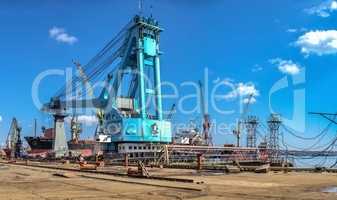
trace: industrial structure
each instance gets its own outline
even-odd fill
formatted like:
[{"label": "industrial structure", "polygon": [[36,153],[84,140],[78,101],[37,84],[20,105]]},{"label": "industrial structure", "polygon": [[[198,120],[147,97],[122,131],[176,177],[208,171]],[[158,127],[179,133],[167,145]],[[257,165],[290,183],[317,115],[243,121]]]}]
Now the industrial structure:
[{"label": "industrial structure", "polygon": [[248,116],[246,121],[245,123],[247,131],[247,147],[249,147],[253,148],[257,147],[257,129],[259,122],[257,117],[255,116]]},{"label": "industrial structure", "polygon": [[20,157],[22,152],[22,148],[21,131],[21,127],[20,127],[16,118],[13,118],[11,123],[9,132],[7,138],[6,142],[6,146],[5,151],[7,155],[10,159],[14,159]]},{"label": "industrial structure", "polygon": [[280,116],[276,114],[271,114],[269,120],[267,121],[269,129],[269,135],[268,148],[270,152],[269,156],[271,157],[270,159],[274,161],[275,161],[279,160],[279,156],[280,156],[279,152],[280,148],[279,137],[280,136],[279,129],[282,122],[280,119]]},{"label": "industrial structure", "polygon": [[205,100],[205,89],[201,81],[199,81],[200,99],[201,110],[202,118],[202,127],[203,143],[204,145],[211,146],[213,145],[212,136],[212,135],[210,131],[211,129],[211,125],[210,116],[208,113],[207,106]]},{"label": "industrial structure", "polygon": [[[75,156],[83,158],[86,153],[82,150],[89,150],[88,157],[103,154],[112,163],[128,165],[133,164],[164,166],[170,167],[177,166],[195,166],[200,169],[204,166],[222,166],[233,164],[242,169],[241,166],[272,164],[280,165],[288,162],[288,155],[307,155],[308,151],[289,151],[280,147],[280,137],[282,133],[280,128],[284,128],[279,114],[271,114],[266,123],[267,127],[263,134],[264,138],[258,138],[258,129],[265,126],[262,120],[253,115],[248,115],[254,94],[250,94],[244,101],[240,102],[243,106],[235,128],[233,132],[236,138],[236,144],[227,144],[220,146],[216,146],[213,141],[212,126],[204,84],[200,80],[198,83],[200,106],[199,120],[189,127],[174,134],[171,122],[175,109],[175,104],[173,104],[167,116],[163,116],[160,66],[160,57],[162,53],[160,49],[160,35],[163,30],[157,21],[152,17],[145,17],[137,14],[114,38],[85,65],[74,61],[77,73],[63,85],[48,102],[40,109],[54,117],[54,127],[42,130],[43,136],[36,136],[36,120],[34,128],[35,137],[24,137],[31,147],[51,153],[53,158],[61,158]],[[98,122],[94,134],[94,140],[81,140],[80,136],[84,128],[78,119],[80,114],[94,111]],[[12,157],[19,157],[21,150],[20,127],[14,117],[7,141],[7,147]],[[71,141],[66,140],[65,117],[71,117],[70,125]],[[334,156],[334,152],[322,152],[309,152],[316,155]],[[246,132],[246,146],[241,145],[241,137]],[[333,115],[323,113],[322,116],[332,121],[328,116]],[[96,83],[102,83],[101,88],[96,87]]]},{"label": "industrial structure", "polygon": [[236,147],[240,147],[240,142],[242,131],[242,130],[244,123],[245,118],[248,113],[252,98],[253,98],[254,94],[250,94],[247,102],[242,102],[244,105],[244,107],[239,118],[237,120],[237,125],[236,129],[233,130],[233,133],[236,137],[237,142]]},{"label": "industrial structure", "polygon": [[[106,75],[105,86],[98,97],[93,99],[82,99],[68,100],[63,98],[67,96],[67,91],[61,90],[61,93],[51,99],[51,101],[44,106],[42,110],[53,115],[55,119],[55,133],[54,152],[61,151],[60,155],[64,154],[67,150],[67,146],[65,141],[64,118],[69,114],[71,109],[75,110],[79,108],[94,108],[103,110],[104,114],[103,126],[103,130],[97,133],[97,141],[107,144],[105,150],[111,151],[121,149],[128,151],[141,148],[147,143],[172,143],[171,123],[163,118],[160,82],[160,53],[159,45],[160,33],[163,29],[159,27],[158,22],[152,18],[147,18],[139,16],[135,16],[129,24],[100,52],[86,65],[83,68],[83,73],[88,72],[86,81],[88,81],[96,75],[113,66],[113,70]],[[89,68],[94,70],[89,72]]]}]

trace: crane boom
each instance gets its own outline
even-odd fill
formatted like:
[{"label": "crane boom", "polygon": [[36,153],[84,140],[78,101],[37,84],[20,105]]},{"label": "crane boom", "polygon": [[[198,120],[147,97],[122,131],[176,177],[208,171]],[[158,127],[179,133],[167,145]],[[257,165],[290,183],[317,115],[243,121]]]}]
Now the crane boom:
[{"label": "crane boom", "polygon": [[80,63],[76,61],[73,61],[73,63],[74,63],[81,78],[84,86],[87,86],[87,90],[90,98],[93,98],[94,96],[93,88],[92,87],[87,76],[84,71],[83,68],[82,68]]},{"label": "crane boom", "polygon": [[[91,84],[80,63],[74,61],[74,63],[76,66],[83,83],[87,88],[88,93],[90,98],[93,99],[95,98],[93,88]],[[100,125],[102,125],[104,116],[104,114],[102,110],[98,108],[96,108],[96,116],[98,119]]]},{"label": "crane boom", "polygon": [[167,117],[167,120],[172,120],[172,117],[174,113],[176,110],[176,105],[174,104],[172,104],[170,111]]},{"label": "crane boom", "polygon": [[206,145],[212,145],[212,138],[210,134],[210,125],[211,127],[210,117],[207,111],[206,105],[205,101],[204,88],[201,81],[199,79],[198,85],[199,83],[200,96],[200,100],[201,112],[203,120],[202,126],[203,128],[203,138],[205,142]]}]

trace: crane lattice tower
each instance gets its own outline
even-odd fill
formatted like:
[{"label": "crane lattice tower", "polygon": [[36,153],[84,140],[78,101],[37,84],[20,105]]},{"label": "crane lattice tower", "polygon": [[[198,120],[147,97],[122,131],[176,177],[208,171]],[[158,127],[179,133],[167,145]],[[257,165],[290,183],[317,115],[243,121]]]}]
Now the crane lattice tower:
[{"label": "crane lattice tower", "polygon": [[271,114],[269,119],[268,122],[269,132],[269,137],[268,148],[271,150],[273,159],[278,157],[279,147],[279,129],[282,122],[280,118],[280,115],[276,114]]},{"label": "crane lattice tower", "polygon": [[257,127],[259,123],[259,121],[257,117],[255,116],[248,116],[248,117],[245,123],[247,131],[247,147],[251,147],[252,148],[256,147],[257,140],[256,133]]}]

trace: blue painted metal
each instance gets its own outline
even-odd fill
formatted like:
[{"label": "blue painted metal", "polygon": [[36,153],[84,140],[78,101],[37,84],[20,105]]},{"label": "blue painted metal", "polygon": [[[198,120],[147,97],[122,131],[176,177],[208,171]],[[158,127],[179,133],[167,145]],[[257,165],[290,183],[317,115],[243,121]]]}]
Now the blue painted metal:
[{"label": "blue painted metal", "polygon": [[142,45],[143,47],[142,41],[140,38],[138,41],[138,50],[137,57],[139,76],[139,83],[140,81],[139,88],[141,112],[141,117],[144,119],[146,119],[146,99],[145,92],[144,67],[144,61],[143,50]]},{"label": "blue painted metal", "polygon": [[[133,80],[137,82],[129,84],[131,88],[136,86],[139,88],[132,88],[129,90],[130,98],[134,98],[134,110],[139,111],[139,115],[134,117],[129,117],[121,115],[115,108],[105,123],[110,124],[107,129],[109,134],[111,134],[111,142],[149,142],[168,143],[172,142],[172,137],[171,122],[163,120],[162,107],[162,98],[160,84],[161,84],[160,71],[159,40],[159,34],[162,30],[154,23],[154,19],[150,18],[135,17],[134,22],[129,31],[130,36],[128,44],[125,48],[126,52],[123,58],[123,62],[119,68],[124,70],[131,67],[132,70],[137,72]],[[114,94],[116,94],[123,75],[124,74],[119,74],[115,78],[112,89]],[[155,109],[155,116],[150,117],[151,113],[150,108],[146,104],[150,98],[154,98],[156,106]],[[153,70],[154,80],[149,80],[154,83],[153,88],[148,88],[147,82],[149,77],[146,76],[146,70]],[[136,56],[130,54],[133,53],[132,49],[137,49]],[[136,66],[128,66],[127,63],[136,63]],[[109,101],[116,99],[116,95],[113,99],[110,95]],[[138,96],[135,96],[136,90],[138,90]],[[110,104],[114,107],[116,104]],[[137,60],[131,60],[135,58]]]},{"label": "blue painted metal", "polygon": [[[146,119],[148,120],[143,120],[140,118],[123,118],[121,122],[121,128],[119,132],[111,136],[112,141],[121,142],[151,142],[166,143],[170,143],[172,139],[171,130],[171,123],[167,121],[152,120]],[[153,127],[156,126],[156,128]]]},{"label": "blue painted metal", "polygon": [[156,40],[148,37],[144,37],[144,53],[145,53],[150,56],[156,56],[156,47],[157,45]]},{"label": "blue painted metal", "polygon": [[[162,99],[161,90],[159,40],[159,35],[162,30],[153,18],[147,18],[136,16],[128,27],[124,39],[116,49],[115,56],[103,63],[113,63],[114,59],[119,58],[119,61],[114,71],[110,72],[107,77],[106,86],[98,98],[93,100],[85,100],[66,102],[61,102],[58,98],[45,106],[49,110],[63,111],[67,108],[72,107],[95,107],[104,110],[105,118],[102,129],[105,131],[98,133],[108,135],[111,139],[112,143],[127,142],[147,142],[170,143],[172,139],[171,122],[163,120],[162,107]],[[132,76],[132,81],[127,83],[129,85],[128,96],[123,96],[119,94],[120,89],[123,84],[123,79],[127,73]],[[132,102],[132,108],[117,107],[117,99],[124,99],[131,100],[125,102]],[[145,104],[149,101],[147,100],[154,100],[155,104],[155,108]],[[145,76],[148,71],[152,76],[150,77]],[[147,83],[148,77],[153,85]]]},{"label": "blue painted metal", "polygon": [[[159,40],[160,32],[163,30],[158,26],[158,22],[151,17],[147,18],[136,16],[122,31],[123,34],[118,34],[116,41],[111,41],[107,46],[108,50],[115,49],[115,52],[111,54],[104,50],[104,55],[109,54],[100,62],[94,61],[93,66],[104,69],[110,65],[115,65],[114,71],[109,73],[107,77],[106,86],[97,99],[61,100],[60,95],[55,96],[50,102],[44,105],[42,110],[51,113],[60,115],[70,108],[85,108],[92,107],[104,110],[104,116],[103,127],[99,127],[99,134],[108,135],[113,143],[128,142],[147,142],[170,143],[172,139],[171,122],[163,120],[162,107],[162,99],[161,90]],[[126,74],[131,75],[131,83],[126,83],[129,84],[128,96],[120,95],[119,92],[123,84],[123,80]],[[133,101],[124,101],[127,103],[132,102],[128,108],[118,107],[117,100],[123,99]],[[145,104],[149,101],[147,100],[154,100],[155,104],[155,108]],[[146,72],[154,76],[146,77]],[[148,79],[151,79],[149,84],[147,83]],[[99,52],[98,57],[102,56]],[[115,146],[112,143],[111,148]]]},{"label": "blue painted metal", "polygon": [[155,58],[155,76],[156,88],[155,88],[157,93],[157,97],[156,101],[157,105],[157,112],[158,118],[159,120],[163,120],[162,107],[162,99],[161,88],[160,83],[161,85],[160,68],[160,61],[159,56],[158,54]]}]

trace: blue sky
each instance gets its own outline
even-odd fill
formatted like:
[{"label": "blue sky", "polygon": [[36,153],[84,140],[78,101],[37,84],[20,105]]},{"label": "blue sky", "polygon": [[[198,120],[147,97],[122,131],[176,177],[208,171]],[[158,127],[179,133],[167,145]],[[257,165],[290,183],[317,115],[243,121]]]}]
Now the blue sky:
[{"label": "blue sky", "polygon": [[[305,112],[313,111],[336,112],[337,102],[336,76],[337,72],[337,1],[309,0],[256,1],[230,0],[191,1],[186,0],[162,1],[144,0],[144,15],[151,13],[158,19],[165,30],[161,37],[161,49],[164,53],[161,59],[163,80],[179,84],[185,81],[203,80],[205,66],[209,69],[210,87],[218,80],[224,80],[238,88],[231,97],[227,87],[220,91],[226,96],[218,101],[218,105],[223,108],[238,110],[239,95],[244,98],[247,90],[254,91],[254,102],[249,109],[249,113],[257,115],[264,122],[270,113],[268,106],[270,102],[275,112],[281,113],[284,118],[289,119],[293,116],[293,90],[305,89]],[[72,60],[77,59],[84,63],[96,54],[138,11],[138,1],[134,0],[124,1],[41,1],[1,1],[0,6],[0,74],[0,87],[1,91],[0,108],[0,144],[5,141],[12,116],[16,116],[23,126],[23,135],[32,134],[32,118],[37,118],[40,123],[48,119],[47,115],[40,113],[33,103],[31,94],[33,81],[39,73],[49,69],[62,69],[72,66]],[[40,89],[40,98],[46,102],[60,87],[60,82],[65,81],[60,77],[51,77],[43,82]],[[306,116],[306,136],[310,137],[326,126],[327,122],[318,117]],[[218,122],[233,123],[240,114],[224,115],[216,112],[210,107],[211,118]],[[286,76],[290,86],[274,93],[269,103],[269,92],[273,85]],[[216,143],[233,142],[235,137],[228,135],[215,135]],[[185,115],[177,113],[174,118],[175,122],[187,121],[199,114]],[[305,69],[305,82],[293,86],[293,75],[301,74]],[[182,96],[193,90],[187,87],[179,87],[179,92]],[[178,100],[167,100],[163,105],[167,108]],[[57,34],[50,34],[50,30],[56,27],[60,30]],[[287,142],[294,144],[301,142],[291,138]],[[330,134],[331,138],[337,129],[332,129]],[[194,105],[192,101],[186,105]]]}]

